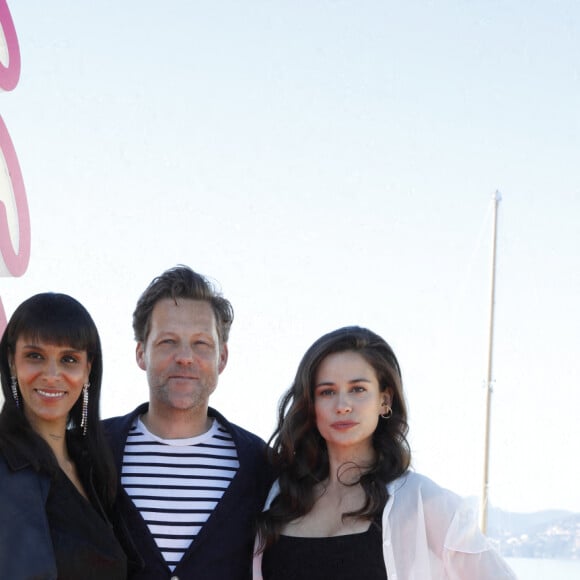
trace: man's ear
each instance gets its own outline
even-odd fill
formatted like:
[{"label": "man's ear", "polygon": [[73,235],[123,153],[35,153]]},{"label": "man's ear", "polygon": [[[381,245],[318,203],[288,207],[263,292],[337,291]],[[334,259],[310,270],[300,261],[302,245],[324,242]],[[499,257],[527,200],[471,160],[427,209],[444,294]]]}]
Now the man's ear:
[{"label": "man's ear", "polygon": [[139,367],[143,370],[147,370],[147,367],[145,359],[145,348],[143,342],[139,341],[136,346],[136,361]]},{"label": "man's ear", "polygon": [[225,369],[228,359],[228,350],[227,343],[223,343],[220,347],[219,359],[218,364],[218,374],[222,374],[220,373]]}]

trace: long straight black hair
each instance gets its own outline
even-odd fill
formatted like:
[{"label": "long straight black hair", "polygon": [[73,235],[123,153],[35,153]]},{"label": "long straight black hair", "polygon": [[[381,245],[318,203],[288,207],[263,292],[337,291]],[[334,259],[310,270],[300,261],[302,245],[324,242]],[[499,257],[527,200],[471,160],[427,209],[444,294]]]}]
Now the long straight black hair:
[{"label": "long straight black hair", "polygon": [[103,434],[99,412],[103,365],[101,344],[97,328],[91,316],[83,305],[68,295],[56,293],[42,293],[33,296],[19,305],[10,319],[0,341],[0,377],[4,401],[0,417],[0,446],[12,447],[29,460],[36,470],[44,469],[53,474],[57,468],[56,458],[47,444],[32,428],[22,410],[23,402],[19,392],[20,407],[16,405],[11,388],[11,377],[10,360],[14,357],[16,342],[22,337],[33,342],[45,342],[61,346],[69,346],[76,350],[86,351],[91,367],[89,377],[90,383],[86,435],[82,435],[80,424],[82,416],[82,394],[69,412],[67,435],[69,449],[74,459],[91,469],[96,491],[104,505],[110,507],[116,491],[116,476],[113,461]]}]

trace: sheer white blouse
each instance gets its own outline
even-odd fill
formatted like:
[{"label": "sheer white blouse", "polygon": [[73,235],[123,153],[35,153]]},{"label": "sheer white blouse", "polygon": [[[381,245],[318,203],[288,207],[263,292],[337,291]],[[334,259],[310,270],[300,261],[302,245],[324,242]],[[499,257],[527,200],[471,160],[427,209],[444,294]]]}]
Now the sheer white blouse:
[{"label": "sheer white blouse", "polygon": [[[517,577],[495,550],[479,529],[475,512],[466,501],[454,493],[441,487],[425,476],[412,472],[408,472],[388,485],[389,497],[382,516],[383,552],[388,580],[513,580]],[[263,580],[261,570],[261,554],[256,550],[253,565],[253,580]],[[265,510],[280,491],[276,482],[271,490],[266,503]]]}]

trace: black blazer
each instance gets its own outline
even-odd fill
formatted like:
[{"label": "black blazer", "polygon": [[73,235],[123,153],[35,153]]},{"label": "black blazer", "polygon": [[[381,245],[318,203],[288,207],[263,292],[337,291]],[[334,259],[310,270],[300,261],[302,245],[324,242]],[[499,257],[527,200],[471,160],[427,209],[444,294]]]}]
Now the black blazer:
[{"label": "black blazer", "polygon": [[[59,473],[55,481],[47,472],[35,470],[27,459],[11,448],[0,449],[0,579],[69,580],[78,578],[100,580],[104,578],[124,580],[126,576],[127,560],[113,534],[112,526],[99,506],[92,505],[81,497],[64,473]],[[54,512],[59,523],[53,520],[54,534],[51,528],[50,509]],[[94,496],[91,489],[89,495]]]}]

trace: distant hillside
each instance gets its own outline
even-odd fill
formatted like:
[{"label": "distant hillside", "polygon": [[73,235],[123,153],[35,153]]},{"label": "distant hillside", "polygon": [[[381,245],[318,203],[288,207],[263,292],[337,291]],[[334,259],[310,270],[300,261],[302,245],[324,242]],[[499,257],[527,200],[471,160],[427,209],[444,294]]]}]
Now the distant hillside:
[{"label": "distant hillside", "polygon": [[514,557],[572,559],[580,559],[580,514],[558,510],[551,510],[532,513],[513,513],[491,508],[488,517],[488,535],[494,542],[503,556]]}]

